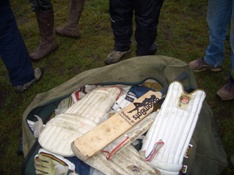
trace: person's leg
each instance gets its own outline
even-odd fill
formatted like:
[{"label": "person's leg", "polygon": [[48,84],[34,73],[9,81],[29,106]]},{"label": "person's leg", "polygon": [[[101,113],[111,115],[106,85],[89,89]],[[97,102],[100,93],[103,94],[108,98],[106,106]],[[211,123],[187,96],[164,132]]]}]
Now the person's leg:
[{"label": "person's leg", "polygon": [[230,22],[231,15],[232,9],[232,0],[209,0],[208,5],[207,20],[209,31],[209,38],[210,42],[206,50],[206,54],[204,58],[204,60],[206,63],[215,67],[222,65],[222,62],[224,58],[224,44],[226,36],[228,25]]},{"label": "person's leg", "polygon": [[223,100],[233,100],[234,98],[234,1],[232,1],[231,6],[230,4],[232,10],[231,19],[230,37],[231,55],[231,70],[229,74],[229,77],[228,82],[217,91],[217,95]]},{"label": "person's leg", "polygon": [[68,5],[68,13],[67,22],[65,26],[64,27],[60,27],[56,28],[56,34],[63,36],[72,38],[77,39],[81,38],[80,37],[80,33],[79,30],[78,25],[83,9],[85,0],[69,0]]},{"label": "person's leg", "polygon": [[135,36],[137,43],[137,56],[146,55],[152,55],[156,53],[157,48],[152,49],[152,47],[156,39],[157,33],[157,27],[159,19],[161,8],[163,4],[163,0],[143,0],[145,1],[140,0],[136,0],[135,2],[134,0],[134,7],[135,13],[136,27]]},{"label": "person's leg", "polygon": [[207,20],[209,31],[209,40],[210,42],[206,49],[206,54],[203,58],[192,61],[189,64],[192,70],[196,72],[198,72],[206,70],[217,71],[221,71],[224,57],[224,44],[226,36],[228,25],[230,21],[232,8],[232,0],[209,0],[208,3]]},{"label": "person's leg", "polygon": [[30,2],[32,9],[36,14],[40,35],[41,37],[39,45],[36,50],[33,51],[30,55],[31,59],[36,61],[44,57],[45,57],[54,51],[58,49],[58,45],[54,34],[54,13],[52,5],[50,1],[51,0],[30,0]]},{"label": "person's leg", "polygon": [[132,1],[130,0],[110,0],[109,3],[109,8],[111,20],[111,26],[113,31],[115,43],[114,44],[114,51],[109,54],[105,60],[105,64],[112,64],[118,62],[125,55],[130,52],[131,39],[132,33],[132,22],[133,12]]},{"label": "person's leg", "polygon": [[[8,70],[11,83],[15,87],[19,86],[23,86],[27,84],[27,89],[32,83],[29,85],[28,83],[34,81],[35,78],[41,78],[41,74],[40,77],[35,77],[35,71],[34,71],[30,60],[29,57],[28,51],[21,35],[19,32],[15,19],[14,15],[10,7],[9,1],[4,5],[0,5],[0,12],[1,10],[0,17],[0,54],[5,65]],[[42,72],[38,72],[40,73],[42,74]],[[39,69],[36,70],[39,71]]]},{"label": "person's leg", "polygon": [[119,51],[126,51],[130,49],[131,40],[132,32],[132,19],[133,15],[132,2],[128,0],[110,0],[110,9],[111,25],[113,32],[115,41],[114,50]]},{"label": "person's leg", "polygon": [[10,80],[13,86],[15,86],[23,84],[33,79],[34,77],[34,73],[33,68],[31,62],[29,58],[28,52],[24,42],[18,30],[18,28],[12,11],[10,8],[10,4],[9,6],[1,7],[0,19],[0,53],[2,57],[2,59],[7,68],[9,72]]},{"label": "person's leg", "polygon": [[[232,1],[232,9],[231,22],[230,37],[231,54],[231,64],[232,62],[231,66],[231,70],[234,70],[234,1]],[[234,77],[234,71],[232,76]]]}]

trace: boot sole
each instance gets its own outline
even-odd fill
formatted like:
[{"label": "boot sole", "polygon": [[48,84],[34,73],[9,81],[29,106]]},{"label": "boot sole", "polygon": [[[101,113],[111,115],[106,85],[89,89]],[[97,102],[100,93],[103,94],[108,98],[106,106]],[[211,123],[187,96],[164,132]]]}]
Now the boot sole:
[{"label": "boot sole", "polygon": [[234,97],[230,97],[226,98],[227,97],[222,97],[218,94],[216,94],[221,100],[226,101],[230,100],[234,100]]},{"label": "boot sole", "polygon": [[211,69],[209,68],[205,68],[203,69],[197,70],[193,70],[193,72],[202,72],[208,70],[213,72],[217,72],[222,71],[222,68],[215,68]]}]

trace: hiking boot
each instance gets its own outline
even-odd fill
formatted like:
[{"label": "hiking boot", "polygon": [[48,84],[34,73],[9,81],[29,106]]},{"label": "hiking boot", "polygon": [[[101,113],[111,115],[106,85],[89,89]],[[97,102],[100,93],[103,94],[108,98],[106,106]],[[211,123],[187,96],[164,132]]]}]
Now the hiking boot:
[{"label": "hiking boot", "polygon": [[132,50],[130,49],[127,51],[115,51],[115,50],[109,54],[105,60],[105,64],[108,64],[106,65],[111,64],[118,62],[122,57],[123,59],[123,55],[124,56]]},{"label": "hiking boot", "polygon": [[230,100],[234,99],[234,80],[229,73],[229,79],[228,83],[227,83],[217,91],[217,95],[223,100]]},{"label": "hiking boot", "polygon": [[26,90],[35,82],[36,82],[41,79],[41,78],[43,74],[43,69],[41,68],[35,68],[34,71],[34,79],[22,85],[15,86],[14,89],[16,93],[20,93],[25,91]]},{"label": "hiking boot", "polygon": [[204,61],[204,58],[201,58],[190,62],[189,65],[191,69],[195,72],[199,72],[207,70],[216,71],[220,71],[222,70],[222,66],[215,67],[208,64]]}]

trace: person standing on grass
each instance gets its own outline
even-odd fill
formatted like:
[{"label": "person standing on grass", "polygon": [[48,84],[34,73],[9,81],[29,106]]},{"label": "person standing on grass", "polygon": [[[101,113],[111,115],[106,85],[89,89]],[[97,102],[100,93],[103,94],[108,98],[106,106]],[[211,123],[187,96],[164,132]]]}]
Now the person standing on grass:
[{"label": "person standing on grass", "polygon": [[133,30],[133,14],[135,15],[136,29],[135,34],[135,38],[137,43],[136,56],[150,55],[154,55],[157,50],[157,46],[155,43],[157,32],[157,27],[159,19],[161,7],[162,7],[164,0],[110,0],[109,3],[111,22],[111,26],[113,31],[115,43],[114,46],[114,50],[109,54],[105,60],[105,64],[112,64],[117,62],[125,55],[131,51],[130,47]]},{"label": "person standing on grass", "polygon": [[29,56],[28,51],[26,47],[22,37],[18,29],[14,15],[11,9],[9,0],[1,0],[0,3],[0,56],[7,68],[9,73],[10,80],[16,92],[22,92],[28,89],[30,86],[41,78],[43,74],[42,68],[37,68],[33,69]]},{"label": "person standing on grass", "polygon": [[231,58],[231,70],[229,74],[229,81],[217,91],[217,95],[223,100],[234,100],[234,0],[209,0],[208,3],[207,21],[209,30],[209,38],[210,42],[206,50],[206,55],[202,58],[193,61],[189,63],[190,67],[194,72],[198,72],[207,70],[216,71],[221,71],[224,57],[224,45],[226,36],[228,29],[229,24],[231,24],[230,33]]},{"label": "person standing on grass", "polygon": [[[37,61],[45,57],[51,53],[58,49],[59,46],[56,40],[54,32],[54,14],[53,7],[51,1],[52,0],[30,0],[30,3],[33,11],[35,12],[41,38],[38,47],[31,53],[30,54],[31,59],[35,61]],[[80,34],[79,30],[78,25],[83,9],[85,0],[68,0],[68,10],[67,23],[62,27],[58,27],[55,31],[57,35],[68,37],[75,39],[79,39],[80,38]]]}]

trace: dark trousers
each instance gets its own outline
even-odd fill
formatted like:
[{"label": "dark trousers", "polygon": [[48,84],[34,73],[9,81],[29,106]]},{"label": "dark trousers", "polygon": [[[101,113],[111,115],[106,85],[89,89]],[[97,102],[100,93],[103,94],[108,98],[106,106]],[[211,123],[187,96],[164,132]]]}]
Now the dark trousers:
[{"label": "dark trousers", "polygon": [[10,80],[13,86],[21,85],[26,83],[30,81],[34,78],[34,71],[29,56],[28,51],[22,38],[19,32],[15,19],[14,15],[10,7],[9,0],[1,0],[0,5],[0,54],[2,59],[8,70],[9,74]]},{"label": "dark trousers", "polygon": [[133,32],[133,14],[135,17],[136,28],[135,33],[135,37],[137,44],[137,55],[148,55],[151,45],[155,42],[157,33],[157,27],[161,8],[163,4],[163,0],[110,0],[110,7],[111,24],[113,31],[115,42],[114,49],[118,51],[125,51],[130,49],[131,39]]},{"label": "dark trousers", "polygon": [[34,12],[37,12],[46,11],[52,8],[52,5],[51,0],[29,0],[31,7]]}]

